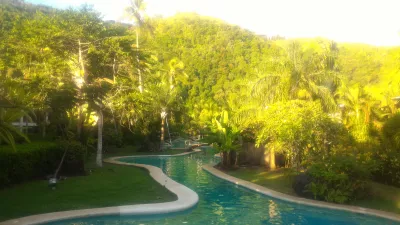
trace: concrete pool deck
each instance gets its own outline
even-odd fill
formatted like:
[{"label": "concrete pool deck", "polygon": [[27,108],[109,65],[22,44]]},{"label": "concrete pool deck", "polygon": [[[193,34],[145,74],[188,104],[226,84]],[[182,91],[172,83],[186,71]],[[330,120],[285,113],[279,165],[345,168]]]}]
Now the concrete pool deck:
[{"label": "concrete pool deck", "polygon": [[71,219],[98,216],[123,215],[143,215],[164,214],[184,211],[192,208],[198,203],[199,199],[197,193],[183,185],[176,182],[170,178],[159,168],[154,166],[141,164],[126,163],[118,161],[118,159],[123,158],[148,157],[172,157],[186,155],[201,151],[202,150],[196,149],[194,151],[173,155],[146,155],[113,157],[103,160],[104,162],[121,165],[138,167],[148,169],[150,176],[160,184],[176,195],[178,199],[176,201],[150,204],[142,204],[97,208],[78,210],[65,211],[34,215],[0,222],[0,225],[32,225]]},{"label": "concrete pool deck", "polygon": [[229,175],[215,168],[214,169],[214,165],[204,165],[202,168],[211,174],[219,178],[243,187],[265,195],[271,197],[281,200],[298,204],[305,205],[322,208],[326,208],[336,210],[346,211],[355,213],[374,216],[400,222],[400,215],[398,214],[377,210],[347,205],[342,205],[325,202],[314,200],[297,197],[289,195],[276,191],[267,188],[248,181],[243,180]]}]

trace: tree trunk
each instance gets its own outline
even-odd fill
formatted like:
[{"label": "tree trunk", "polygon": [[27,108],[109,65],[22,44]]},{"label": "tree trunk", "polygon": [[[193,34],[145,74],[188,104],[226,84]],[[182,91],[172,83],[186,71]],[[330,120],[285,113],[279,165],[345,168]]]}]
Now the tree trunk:
[{"label": "tree trunk", "polygon": [[143,84],[141,72],[140,66],[139,51],[139,33],[137,29],[136,30],[136,44],[137,50],[136,55],[137,67],[139,82],[139,89],[140,93],[143,93]]},{"label": "tree trunk", "polygon": [[227,151],[227,159],[226,163],[227,167],[231,167],[231,153],[230,155],[231,151]]},{"label": "tree trunk", "polygon": [[238,165],[239,152],[235,152],[235,164],[234,164],[236,168]]},{"label": "tree trunk", "polygon": [[[78,59],[80,67],[80,72],[79,76],[84,78],[83,79],[82,81],[81,79],[77,85],[78,87],[78,99],[81,100],[82,98],[82,86],[85,80],[86,80],[86,76],[85,71],[83,58],[81,45],[82,45],[79,38],[78,41]],[[80,139],[81,137],[82,130],[83,124],[83,117],[82,112],[83,114],[83,109],[81,104],[79,101],[78,106],[78,112],[77,131],[77,138]]]},{"label": "tree trunk", "polygon": [[274,170],[276,169],[275,156],[275,152],[273,148],[271,148],[270,151],[269,155],[270,159],[270,170]]},{"label": "tree trunk", "polygon": [[114,55],[112,68],[113,72],[113,81],[115,85],[116,82],[116,77],[115,79],[116,73],[116,58]]},{"label": "tree trunk", "polygon": [[103,115],[102,110],[99,110],[98,113],[98,119],[97,123],[98,127],[98,133],[97,148],[97,152],[96,163],[98,167],[102,167],[103,166],[102,161],[102,150],[103,144],[102,140],[103,126]]},{"label": "tree trunk", "polygon": [[228,152],[224,151],[223,150],[222,155],[221,161],[222,159],[222,165],[223,167],[227,167],[227,162],[228,158],[227,160],[228,156],[227,158],[227,153]]},{"label": "tree trunk", "polygon": [[164,142],[164,118],[162,114],[161,119],[161,127],[160,142],[160,150],[163,150]]},{"label": "tree trunk", "polygon": [[[79,102],[78,105],[79,103],[78,108],[78,112],[77,127],[77,137],[79,141],[81,136],[82,130],[82,116],[83,118],[82,112],[83,110],[81,105],[80,104]],[[81,96],[81,94],[78,95]]]},{"label": "tree trunk", "polygon": [[46,137],[46,127],[48,123],[48,113],[46,112],[44,112],[44,122],[41,123],[43,123],[42,128],[42,136],[43,138]]},{"label": "tree trunk", "polygon": [[19,124],[19,128],[22,133],[23,129],[23,116],[21,116],[20,119]]},{"label": "tree trunk", "polygon": [[68,149],[67,147],[64,151],[64,152],[58,167],[55,172],[54,177],[56,180],[57,178],[57,176],[62,166],[66,156]]}]

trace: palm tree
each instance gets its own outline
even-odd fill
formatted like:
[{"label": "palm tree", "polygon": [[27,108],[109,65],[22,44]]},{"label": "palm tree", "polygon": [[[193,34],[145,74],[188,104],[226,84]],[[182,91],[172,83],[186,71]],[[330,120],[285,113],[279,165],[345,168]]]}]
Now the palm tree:
[{"label": "palm tree", "polygon": [[374,104],[374,102],[371,98],[359,84],[354,85],[349,87],[343,82],[336,92],[336,96],[339,97],[338,103],[343,106],[344,113],[343,118],[343,123],[351,129],[356,139],[360,141],[366,141],[368,134],[368,126],[371,120],[371,109]]},{"label": "palm tree", "polygon": [[16,128],[12,125],[12,122],[14,122],[20,118],[28,115],[23,110],[16,108],[0,108],[0,142],[3,141],[12,146],[13,150],[16,150],[15,140],[14,137],[15,135],[19,136],[23,138],[28,142],[30,142],[28,138],[25,134],[22,133],[22,131]]},{"label": "palm tree", "polygon": [[145,4],[143,0],[131,0],[131,5],[125,9],[125,10],[131,18],[135,21],[136,25],[135,33],[136,35],[136,56],[137,70],[139,82],[139,89],[140,93],[143,93],[143,81],[142,72],[140,66],[140,59],[139,55],[140,55],[139,51],[140,49],[139,44],[139,40],[140,30],[144,27],[146,26],[143,15],[145,11]]},{"label": "palm tree", "polygon": [[86,98],[87,96],[86,102],[88,102],[89,107],[95,111],[97,115],[97,126],[98,130],[97,141],[97,147],[96,162],[97,166],[102,167],[103,154],[103,120],[105,108],[105,105],[111,105],[102,103],[108,100],[106,97],[108,91],[111,90],[111,86],[114,84],[113,80],[106,78],[95,78],[92,82],[87,84],[86,89]]},{"label": "palm tree", "polygon": [[151,104],[151,108],[158,112],[159,112],[161,120],[160,147],[161,151],[164,143],[165,119],[171,110],[178,99],[178,93],[176,89],[171,89],[169,78],[169,73],[164,71],[160,71],[156,73],[154,78],[157,79],[153,84],[149,86],[146,92],[149,98],[148,100]]},{"label": "palm tree", "polygon": [[187,77],[185,73],[183,72],[184,66],[183,62],[179,60],[176,58],[173,59],[168,62],[169,68],[169,78],[170,88],[171,90],[174,89],[176,81],[177,82],[185,82],[186,80],[185,78]]},{"label": "palm tree", "polygon": [[337,48],[335,42],[328,42],[320,41],[315,45],[303,48],[297,41],[292,41],[286,48],[287,56],[283,59],[276,57],[270,60],[276,64],[268,71],[262,71],[258,73],[258,77],[253,89],[252,93],[254,97],[260,97],[262,106],[278,101],[284,101],[296,99],[309,100],[320,100],[323,106],[326,111],[331,111],[337,108],[334,98],[333,92],[340,80],[335,63],[337,52]]},{"label": "palm tree", "polygon": [[215,118],[213,120],[213,124],[214,134],[211,138],[214,145],[221,155],[222,163],[223,166],[232,167],[232,152],[236,154],[234,165],[237,165],[238,157],[238,152],[241,146],[239,141],[240,137],[240,131],[237,126],[234,125],[232,120],[229,117],[228,111],[222,110],[220,114]]}]

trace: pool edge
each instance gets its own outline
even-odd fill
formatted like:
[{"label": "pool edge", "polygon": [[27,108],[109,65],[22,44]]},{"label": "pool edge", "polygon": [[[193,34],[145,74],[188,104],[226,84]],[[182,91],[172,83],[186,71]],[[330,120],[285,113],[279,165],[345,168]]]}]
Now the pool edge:
[{"label": "pool edge", "polygon": [[400,215],[394,213],[372,209],[354,206],[340,205],[331,203],[323,202],[315,200],[302,198],[293,196],[276,191],[267,188],[248,181],[237,178],[227,174],[217,169],[211,164],[202,166],[204,170],[217,177],[237,185],[267,196],[281,200],[289,202],[298,204],[311,206],[315,207],[332,209],[337,210],[373,216],[388,219],[394,221],[400,222]]},{"label": "pool edge", "polygon": [[126,156],[111,157],[103,160],[106,163],[144,168],[148,170],[151,177],[157,182],[173,193],[178,197],[178,200],[169,202],[146,204],[141,204],[117,206],[76,210],[72,210],[33,215],[9,220],[0,222],[0,225],[32,225],[65,220],[99,216],[122,215],[141,215],[164,214],[179,212],[190,209],[198,203],[199,199],[197,193],[185,186],[171,179],[159,168],[151,165],[127,163],[117,161],[118,159],[128,157],[171,157],[187,155],[201,151],[200,149],[194,149],[194,151],[171,155],[148,155]]}]

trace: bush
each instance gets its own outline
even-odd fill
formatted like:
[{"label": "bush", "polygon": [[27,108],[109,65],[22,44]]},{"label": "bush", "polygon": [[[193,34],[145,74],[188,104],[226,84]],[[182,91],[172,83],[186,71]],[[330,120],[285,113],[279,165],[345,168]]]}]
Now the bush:
[{"label": "bush", "polygon": [[384,125],[382,129],[382,145],[380,149],[376,153],[376,159],[379,163],[378,162],[377,170],[373,172],[374,180],[384,183],[400,187],[400,113],[399,113],[389,119]]},{"label": "bush", "polygon": [[397,113],[397,114],[390,118],[384,125],[382,129],[383,139],[385,146],[386,147],[398,152],[400,152],[400,113]]},{"label": "bush", "polygon": [[[59,146],[62,151],[67,150],[67,152],[63,165],[62,165],[60,174],[67,175],[81,175],[85,174],[84,165],[85,157],[86,159],[87,150],[82,144],[76,141],[61,141]],[[60,162],[61,158],[60,159],[56,162]]]},{"label": "bush", "polygon": [[311,183],[311,176],[306,173],[300,173],[300,174],[296,176],[293,182],[292,186],[296,194],[300,196],[308,198],[312,198],[313,197],[312,193],[307,190],[307,186]]},{"label": "bush", "polygon": [[112,145],[118,147],[122,147],[123,145],[123,137],[121,133],[122,132],[116,132],[115,129],[107,128],[108,129],[104,129],[103,134],[103,143],[105,146],[109,146]]},{"label": "bush", "polygon": [[376,157],[376,158],[379,163],[378,162],[377,170],[373,173],[374,179],[375,180],[379,182],[400,187],[400,154],[399,152],[388,149],[383,152],[378,153]]},{"label": "bush", "polygon": [[286,155],[286,166],[300,166],[308,158],[314,156],[321,156],[321,154],[330,154],[333,148],[337,148],[344,145],[350,145],[353,141],[345,126],[329,117],[324,111],[320,103],[300,100],[276,103],[271,105],[263,112],[262,121],[259,125],[260,129],[255,132],[257,137],[257,144],[262,145],[266,145],[267,149],[274,149],[275,152],[279,152]]},{"label": "bush", "polygon": [[17,145],[17,151],[13,151],[9,146],[1,146],[0,153],[0,188],[2,188],[15,184],[39,178],[44,178],[48,175],[53,174],[58,166],[64,152],[64,149],[68,149],[65,161],[60,173],[63,175],[76,175],[84,173],[84,157],[86,153],[86,149],[78,142],[61,142],[57,143],[45,142],[38,142],[34,143]]},{"label": "bush", "polygon": [[366,193],[366,185],[369,175],[369,169],[358,161],[354,156],[348,155],[342,155],[338,156],[332,156],[322,160],[317,161],[307,168],[307,174],[310,178],[311,182],[305,186],[306,188],[306,192],[312,193],[314,199],[322,200],[330,202],[340,203],[344,203],[364,197]]}]

